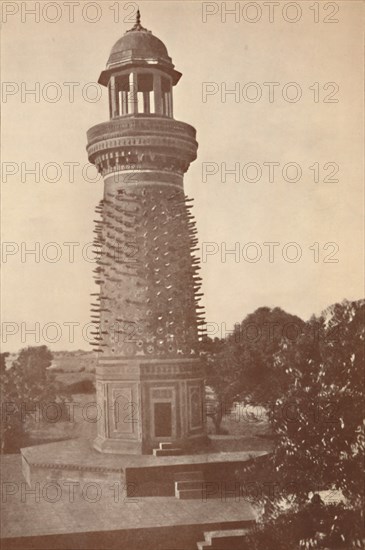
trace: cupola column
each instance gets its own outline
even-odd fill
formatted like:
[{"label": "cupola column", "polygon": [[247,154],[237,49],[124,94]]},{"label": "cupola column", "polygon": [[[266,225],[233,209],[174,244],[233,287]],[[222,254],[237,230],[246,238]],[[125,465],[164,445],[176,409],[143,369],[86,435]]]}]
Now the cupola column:
[{"label": "cupola column", "polygon": [[155,105],[155,114],[163,114],[162,96],[162,92],[161,77],[159,74],[154,74],[153,83],[153,89]]},{"label": "cupola column", "polygon": [[114,75],[112,75],[110,79],[109,85],[109,89],[110,111],[110,118],[113,118],[119,115],[119,109],[118,94],[116,88],[116,80]]},{"label": "cupola column", "polygon": [[138,113],[138,106],[137,85],[137,75],[135,72],[131,72],[129,76],[129,105],[130,109],[129,110],[130,114],[134,114]]},{"label": "cupola column", "polygon": [[146,113],[151,113],[150,104],[150,93],[148,92],[143,92],[143,112]]},{"label": "cupola column", "polygon": [[172,89],[169,95],[169,115],[172,119],[173,115],[173,96]]}]

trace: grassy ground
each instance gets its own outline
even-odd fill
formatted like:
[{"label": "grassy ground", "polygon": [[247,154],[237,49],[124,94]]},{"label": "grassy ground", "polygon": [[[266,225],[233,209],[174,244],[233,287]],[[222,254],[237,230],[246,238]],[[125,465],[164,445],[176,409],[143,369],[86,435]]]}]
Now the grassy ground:
[{"label": "grassy ground", "polygon": [[241,409],[223,417],[221,425],[221,432],[225,435],[215,435],[214,425],[212,419],[208,416],[207,423],[208,432],[214,448],[214,452],[220,451],[224,451],[228,440],[231,450],[254,450],[259,451],[263,450],[267,451],[271,450],[273,443],[273,436],[266,415],[252,415],[249,408],[241,408]]},{"label": "grassy ground", "polygon": [[39,414],[39,418],[34,419],[30,419],[27,427],[29,435],[31,439],[31,445],[35,445],[41,443],[66,439],[82,438],[87,439],[96,437],[96,424],[95,420],[97,411],[94,405],[96,398],[96,394],[76,394],[67,400],[68,406],[62,412],[62,417],[54,421],[61,409],[50,408],[49,413]]}]

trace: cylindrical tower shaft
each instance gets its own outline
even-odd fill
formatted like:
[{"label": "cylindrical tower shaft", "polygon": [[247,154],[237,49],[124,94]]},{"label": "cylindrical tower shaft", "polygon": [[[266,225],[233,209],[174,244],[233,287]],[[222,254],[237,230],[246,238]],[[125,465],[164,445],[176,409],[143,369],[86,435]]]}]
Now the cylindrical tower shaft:
[{"label": "cylindrical tower shaft", "polygon": [[197,145],[194,128],[172,118],[172,87],[181,76],[173,67],[164,45],[138,22],[113,48],[107,67],[99,80],[109,88],[110,121],[91,128],[88,132],[88,157],[104,177],[104,196],[97,209],[95,245],[99,255],[95,278],[101,289],[92,305],[96,351],[100,354],[97,370],[97,395],[103,414],[98,426],[97,449],[107,452],[149,452],[159,443],[168,441],[183,448],[205,437],[204,403],[204,381],[198,353],[199,326],[204,322],[199,312],[200,283],[195,222],[191,212],[191,202],[184,194],[183,175],[196,157]]}]

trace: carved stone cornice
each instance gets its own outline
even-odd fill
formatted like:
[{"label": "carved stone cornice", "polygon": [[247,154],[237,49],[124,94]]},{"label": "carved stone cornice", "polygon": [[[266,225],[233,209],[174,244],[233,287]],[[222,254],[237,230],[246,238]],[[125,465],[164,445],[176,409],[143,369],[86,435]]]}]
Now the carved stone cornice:
[{"label": "carved stone cornice", "polygon": [[97,365],[96,374],[98,380],[103,380],[104,378],[113,377],[113,373],[124,379],[144,380],[148,379],[171,378],[176,380],[187,379],[202,379],[204,376],[204,366],[198,358],[194,359],[156,360],[141,361],[137,360],[125,360],[125,358],[100,358]]},{"label": "carved stone cornice", "polygon": [[179,135],[183,138],[195,141],[196,133],[195,128],[188,124],[168,117],[164,117],[153,115],[134,114],[129,116],[124,116],[101,123],[90,128],[87,133],[88,146],[99,140],[106,134],[110,137],[131,136],[146,134],[169,134],[173,137]]},{"label": "carved stone cornice", "polygon": [[93,472],[106,473],[118,473],[118,474],[123,472],[123,468],[110,468],[102,466],[95,466],[72,463],[40,462],[33,462],[32,460],[31,464],[32,468],[36,467],[41,468],[55,470],[61,470],[72,471],[72,470]]},{"label": "carved stone cornice", "polygon": [[105,175],[115,170],[146,169],[168,170],[179,173],[185,173],[192,161],[196,159],[197,153],[196,131],[191,125],[168,118],[152,115],[147,116],[141,115],[131,115],[118,118],[94,126],[87,132],[88,142],[87,149],[89,161],[97,166],[98,170]]}]

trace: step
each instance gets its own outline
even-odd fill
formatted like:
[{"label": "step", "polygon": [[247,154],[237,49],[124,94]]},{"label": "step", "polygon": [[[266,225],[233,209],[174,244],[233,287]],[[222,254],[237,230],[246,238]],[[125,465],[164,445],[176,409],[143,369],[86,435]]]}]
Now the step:
[{"label": "step", "polygon": [[197,499],[202,500],[203,496],[203,493],[201,488],[197,489],[194,489],[180,490],[175,493],[176,498],[183,500],[192,499],[199,500]]},{"label": "step", "polygon": [[244,540],[246,539],[243,537],[229,537],[225,539],[213,539],[211,546],[208,542],[207,547],[213,550],[248,550],[248,547],[246,546]]},{"label": "step", "polygon": [[174,478],[175,482],[178,481],[192,481],[196,480],[199,481],[203,481],[203,472],[199,470],[194,470],[192,471],[185,471],[177,472],[174,474]]},{"label": "step", "polygon": [[183,454],[183,453],[182,449],[178,448],[171,448],[169,449],[153,449],[153,455],[157,457],[176,456]]},{"label": "step", "polygon": [[219,550],[244,550],[244,546],[243,546],[246,534],[248,533],[248,529],[223,529],[218,531],[212,531],[204,532],[206,547]]},{"label": "step", "polygon": [[169,449],[174,448],[173,445],[173,443],[169,442],[160,442],[159,445],[159,449]]},{"label": "step", "polygon": [[177,498],[181,498],[180,494],[182,493],[180,492],[193,491],[199,491],[199,494],[202,499],[204,494],[205,494],[204,489],[204,482],[196,480],[194,481],[181,481],[175,482],[175,497]]},{"label": "step", "polygon": [[178,489],[177,490],[175,486],[175,497],[179,499],[200,499],[205,502],[208,500],[217,500],[217,495],[207,493],[202,486],[200,482],[198,486],[191,486],[190,488]]},{"label": "step", "polygon": [[226,540],[215,539],[211,545],[209,542],[203,541],[203,542],[199,548],[199,544],[197,542],[198,548],[204,549],[208,548],[212,550],[249,550],[247,546],[245,546],[244,539],[239,537],[235,538],[233,537]]},{"label": "step", "polygon": [[242,543],[245,537],[249,530],[247,529],[223,529],[216,531],[210,531],[204,532],[205,540],[197,542],[197,546],[198,550],[203,550],[207,548],[223,550],[244,550]]},{"label": "step", "polygon": [[234,538],[238,537],[240,538],[244,537],[248,533],[248,529],[222,529],[218,530],[208,531],[204,532],[204,534],[205,540],[211,543],[213,539],[220,539],[220,540],[224,539],[228,537],[230,538]]},{"label": "step", "polygon": [[175,491],[180,490],[194,489],[198,489],[202,491],[205,489],[205,484],[204,480],[194,480],[190,481],[175,481]]}]

